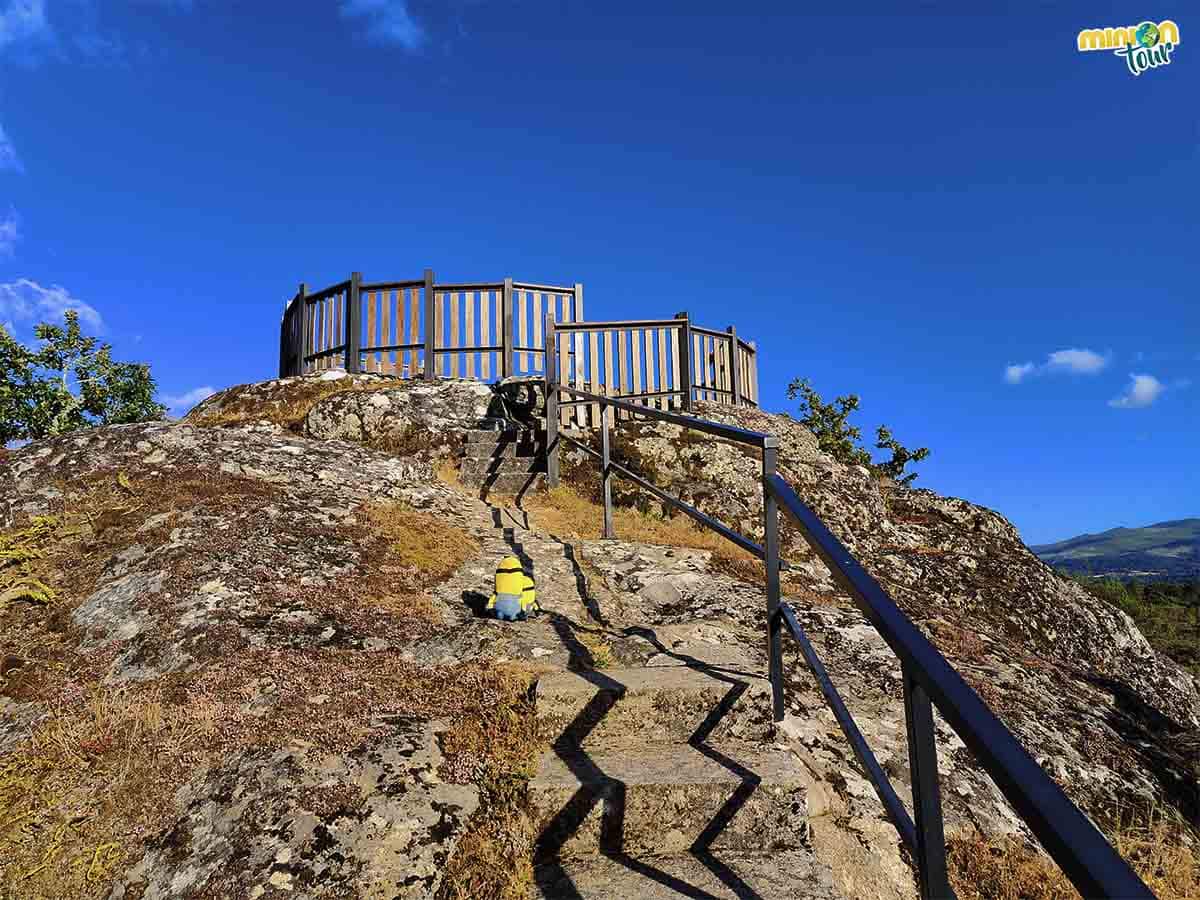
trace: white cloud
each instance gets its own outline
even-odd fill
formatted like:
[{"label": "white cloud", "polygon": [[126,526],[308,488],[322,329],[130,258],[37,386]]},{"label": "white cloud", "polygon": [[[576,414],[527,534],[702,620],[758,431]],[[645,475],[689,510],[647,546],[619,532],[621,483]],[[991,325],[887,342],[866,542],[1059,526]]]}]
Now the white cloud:
[{"label": "white cloud", "polygon": [[1006,381],[1010,384],[1018,384],[1028,375],[1034,371],[1037,367],[1031,362],[1021,364],[1014,364],[1006,367],[1004,376]]},{"label": "white cloud", "polygon": [[10,209],[6,217],[0,220],[0,259],[5,259],[12,256],[16,244],[20,237],[18,219],[14,210]]},{"label": "white cloud", "polygon": [[411,51],[416,50],[425,43],[427,36],[425,30],[410,14],[406,0],[339,0],[340,13],[344,18],[361,20],[365,24],[367,38],[379,43],[399,45]]},{"label": "white cloud", "polygon": [[1144,374],[1130,374],[1131,381],[1125,392],[1109,402],[1110,406],[1116,408],[1142,408],[1147,407],[1154,403],[1167,387],[1152,375]]},{"label": "white cloud", "polygon": [[191,390],[179,395],[160,395],[160,401],[168,407],[169,411],[177,415],[184,414],[197,404],[213,395],[215,391],[213,387],[206,385]]},{"label": "white cloud", "polygon": [[1046,361],[1039,366],[1031,362],[1020,364],[1010,364],[1005,368],[1004,379],[1008,384],[1019,384],[1030,376],[1054,373],[1097,374],[1108,365],[1111,357],[1085,349],[1064,349],[1048,354]]},{"label": "white cloud", "polygon": [[1,125],[0,125],[0,171],[11,170],[9,171],[23,172],[24,168],[14,146]]},{"label": "white cloud", "polygon": [[64,288],[57,285],[45,287],[29,279],[19,279],[13,282],[0,284],[0,318],[10,323],[23,323],[34,324],[44,321],[60,321],[67,310],[76,310],[82,325],[94,332],[102,331],[104,327],[100,314],[94,307],[74,297]]},{"label": "white cloud", "polygon": [[1094,374],[1103,370],[1108,363],[1108,357],[1098,354],[1093,351],[1084,349],[1069,349],[1054,352],[1050,354],[1046,365],[1050,369],[1082,374]]}]

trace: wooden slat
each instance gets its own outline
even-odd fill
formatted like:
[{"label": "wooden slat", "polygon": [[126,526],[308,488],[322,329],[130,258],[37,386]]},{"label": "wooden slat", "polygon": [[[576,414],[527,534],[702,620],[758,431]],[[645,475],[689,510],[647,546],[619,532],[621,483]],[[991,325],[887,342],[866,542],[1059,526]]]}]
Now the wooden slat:
[{"label": "wooden slat", "polygon": [[[716,361],[716,348],[718,348],[718,340],[714,337],[708,337],[708,359],[712,360],[713,370],[713,384],[714,388],[720,388],[721,384],[721,368]],[[717,391],[712,391],[713,396],[709,400],[719,400],[720,396]]]},{"label": "wooden slat", "polygon": [[[474,311],[477,302],[475,292],[465,292],[464,297],[465,306],[464,317],[465,332],[464,341],[464,346],[468,348],[479,346],[483,343],[477,340],[474,319]],[[468,378],[475,378],[475,353],[468,349],[465,358],[464,376]]]},{"label": "wooden slat", "polygon": [[[679,333],[673,330],[668,330],[671,362],[672,389],[679,390],[682,383],[680,373],[680,346]],[[671,408],[673,404],[679,412],[682,408],[683,397],[667,398],[667,407]]]},{"label": "wooden slat", "polygon": [[[599,333],[592,330],[589,334],[589,363],[590,387],[586,389],[599,394],[598,388],[600,377],[600,361],[598,349],[599,345]],[[593,427],[599,426],[599,405],[594,403],[590,407],[590,419]]]},{"label": "wooden slat", "polygon": [[[328,350],[332,345],[330,339],[333,332],[334,312],[334,303],[333,298],[328,298],[324,301],[325,311],[325,318],[322,350]],[[322,358],[321,369],[328,369],[331,365],[331,357],[328,355]]]},{"label": "wooden slat", "polygon": [[316,305],[311,305],[306,307],[305,314],[308,318],[308,323],[307,346],[305,350],[306,355],[310,355],[314,352],[315,342],[317,338],[317,309]]},{"label": "wooden slat", "polygon": [[693,333],[693,382],[698,389],[696,395],[699,400],[707,399],[707,394],[702,388],[707,385],[706,376],[706,369],[704,365],[703,342],[702,335]]},{"label": "wooden slat", "polygon": [[[528,291],[514,291],[516,299],[517,333],[518,339],[515,346],[528,346],[527,317],[527,305]],[[514,365],[519,375],[527,374],[529,366],[528,353],[522,352],[516,354]]]},{"label": "wooden slat", "polygon": [[[720,362],[720,338],[710,337],[710,356],[712,360],[713,370],[713,385],[716,389],[722,387],[721,381],[722,377]],[[714,391],[712,398],[713,402],[719,402],[722,396]]]},{"label": "wooden slat", "polygon": [[[574,343],[574,380],[572,386],[578,389],[583,389],[583,383],[585,379],[585,335],[581,332],[577,332],[573,335]],[[580,427],[587,427],[588,423],[587,407],[581,404],[575,407],[576,413],[576,424]]]},{"label": "wooden slat", "polygon": [[752,393],[751,398],[757,405],[759,402],[759,388],[758,375],[756,346],[752,341],[750,345],[755,351],[752,356],[751,375],[750,381],[752,386]]},{"label": "wooden slat", "polygon": [[603,336],[604,370],[604,389],[603,393],[607,396],[616,396],[618,391],[614,382],[613,350],[612,339],[612,334],[606,331]]},{"label": "wooden slat", "polygon": [[[450,324],[449,347],[456,348],[461,347],[460,338],[460,315],[459,292],[450,292],[449,297],[449,310]],[[449,373],[452,378],[458,377],[459,371],[459,352],[449,354]]]},{"label": "wooden slat", "polygon": [[[381,343],[377,338],[376,329],[377,324],[376,309],[377,298],[375,292],[367,292],[365,297],[367,328],[367,332],[364,346],[375,346]],[[368,372],[378,372],[377,363],[378,353],[370,352],[366,354],[364,370]]]},{"label": "wooden slat", "polygon": [[[392,317],[393,291],[382,292],[381,317],[380,327],[382,344],[386,345],[397,343],[392,336]],[[393,352],[384,352],[380,364],[380,371],[386,373],[394,373]]]},{"label": "wooden slat", "polygon": [[630,333],[630,343],[632,378],[632,394],[636,395],[642,392],[641,385],[642,381],[641,360],[641,335],[639,331],[631,328]]},{"label": "wooden slat", "polygon": [[[558,336],[555,341],[558,370],[558,379],[560,384],[566,383],[568,378],[569,352],[569,341],[566,337]],[[560,424],[566,426],[573,417],[573,411],[569,408],[560,408]]]},{"label": "wooden slat", "polygon": [[[490,312],[491,306],[491,291],[479,291],[480,318],[480,346],[489,346],[495,344],[491,338]],[[483,381],[490,381],[492,352],[482,352],[480,356],[480,376]]]},{"label": "wooden slat", "polygon": [[[667,352],[666,329],[659,328],[657,332],[658,344],[658,359],[660,391],[670,390],[673,386],[669,383],[668,374],[669,362]],[[658,407],[666,411],[669,407],[669,397],[658,398]]]},{"label": "wooden slat", "polygon": [[[617,335],[619,379],[619,391],[621,396],[626,396],[630,393],[627,343],[629,335],[629,331],[619,331]],[[621,410],[617,413],[619,419],[629,419],[629,412]]]},{"label": "wooden slat", "polygon": [[[543,346],[542,296],[538,293],[534,293],[532,299],[532,320],[533,342],[530,346],[539,347]],[[538,358],[538,354],[533,354],[533,358],[536,362]]]}]

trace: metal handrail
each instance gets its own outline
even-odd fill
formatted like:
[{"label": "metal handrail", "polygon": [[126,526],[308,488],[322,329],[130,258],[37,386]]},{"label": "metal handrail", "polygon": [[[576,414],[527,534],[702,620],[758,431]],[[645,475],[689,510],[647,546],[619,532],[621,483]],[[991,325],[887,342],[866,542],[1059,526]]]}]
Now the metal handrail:
[{"label": "metal handrail", "polygon": [[[547,437],[547,481],[557,485],[559,441],[578,447],[600,462],[604,505],[604,539],[614,539],[611,491],[612,475],[625,477],[765,562],[767,590],[768,673],[772,691],[773,716],[777,722],[785,718],[781,636],[784,628],[793,636],[822,693],[899,834],[915,859],[923,900],[944,900],[955,897],[948,880],[932,708],[936,707],[967,746],[1063,872],[1085,897],[1154,898],[1152,893],[1089,820],[1044,771],[938,651],[777,472],[778,439],[774,436],[643,406],[557,384],[555,372],[547,370],[545,382]],[[791,607],[780,599],[779,515],[780,505],[901,662],[915,818],[909,814],[841,698]],[[706,433],[761,450],[765,540],[762,546],[666,492],[611,458],[610,408]],[[601,452],[558,430],[558,408],[562,392],[600,405]],[[547,349],[554,342],[553,326],[548,322]]]}]

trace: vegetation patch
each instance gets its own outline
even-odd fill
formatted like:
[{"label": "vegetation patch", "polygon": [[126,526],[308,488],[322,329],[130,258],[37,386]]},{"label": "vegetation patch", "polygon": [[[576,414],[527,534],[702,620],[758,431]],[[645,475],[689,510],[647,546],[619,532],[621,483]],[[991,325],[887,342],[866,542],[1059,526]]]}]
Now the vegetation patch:
[{"label": "vegetation patch", "polygon": [[114,689],[68,682],[29,739],[0,762],[0,896],[31,898],[97,897],[108,894],[112,879],[147,834],[159,823],[181,772],[191,772],[203,763],[205,740],[217,723],[205,708],[195,705],[181,706],[170,704],[161,685]]},{"label": "vegetation patch", "polygon": [[1153,647],[1168,656],[1195,676],[1200,677],[1200,582],[1151,582],[1064,575],[1084,587],[1094,597],[1127,613]]},{"label": "vegetation patch", "polygon": [[461,716],[441,738],[446,760],[442,775],[451,781],[472,781],[481,789],[480,806],[447,864],[438,900],[524,900],[533,879],[532,860],[536,833],[527,790],[528,780],[533,776],[542,744],[538,737],[532,691],[534,676],[530,671],[513,666],[501,666],[475,672],[479,705],[469,716]]},{"label": "vegetation patch", "polygon": [[[1016,839],[987,839],[978,836],[968,839],[951,839],[948,843],[948,862],[952,886],[960,900],[1077,900],[1080,896],[1056,864],[1046,855]],[[1200,834],[1184,826],[1151,817],[1140,823],[1126,823],[1108,836],[1115,847],[1160,900],[1193,900],[1200,895]]]},{"label": "vegetation patch", "polygon": [[254,391],[252,386],[230,389],[229,394],[192,412],[183,419],[186,423],[202,427],[229,427],[266,421],[296,432],[302,431],[305,420],[311,408],[326,397],[345,392],[364,392],[393,389],[398,385],[398,379],[385,377],[366,379],[346,377],[326,380],[318,377],[306,377],[293,383],[279,388],[275,396],[268,397]]},{"label": "vegetation patch", "polygon": [[[753,555],[731,543],[714,532],[702,528],[683,515],[665,517],[627,507],[616,507],[613,511],[614,531],[618,539],[641,543],[708,550],[716,556],[733,560],[756,560]],[[603,506],[570,486],[561,485],[543,493],[526,495],[522,503],[538,527],[553,534],[580,539],[600,539],[603,529]]]}]

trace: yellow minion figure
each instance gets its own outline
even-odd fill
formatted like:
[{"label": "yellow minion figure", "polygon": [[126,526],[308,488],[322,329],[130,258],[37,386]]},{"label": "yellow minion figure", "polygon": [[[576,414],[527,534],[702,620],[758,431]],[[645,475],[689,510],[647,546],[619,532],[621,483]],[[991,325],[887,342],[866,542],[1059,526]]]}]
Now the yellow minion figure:
[{"label": "yellow minion figure", "polygon": [[495,617],[499,619],[513,621],[526,618],[532,609],[538,608],[533,577],[525,573],[518,559],[510,555],[500,561],[495,574],[494,591],[489,600],[486,608],[494,613]]}]

